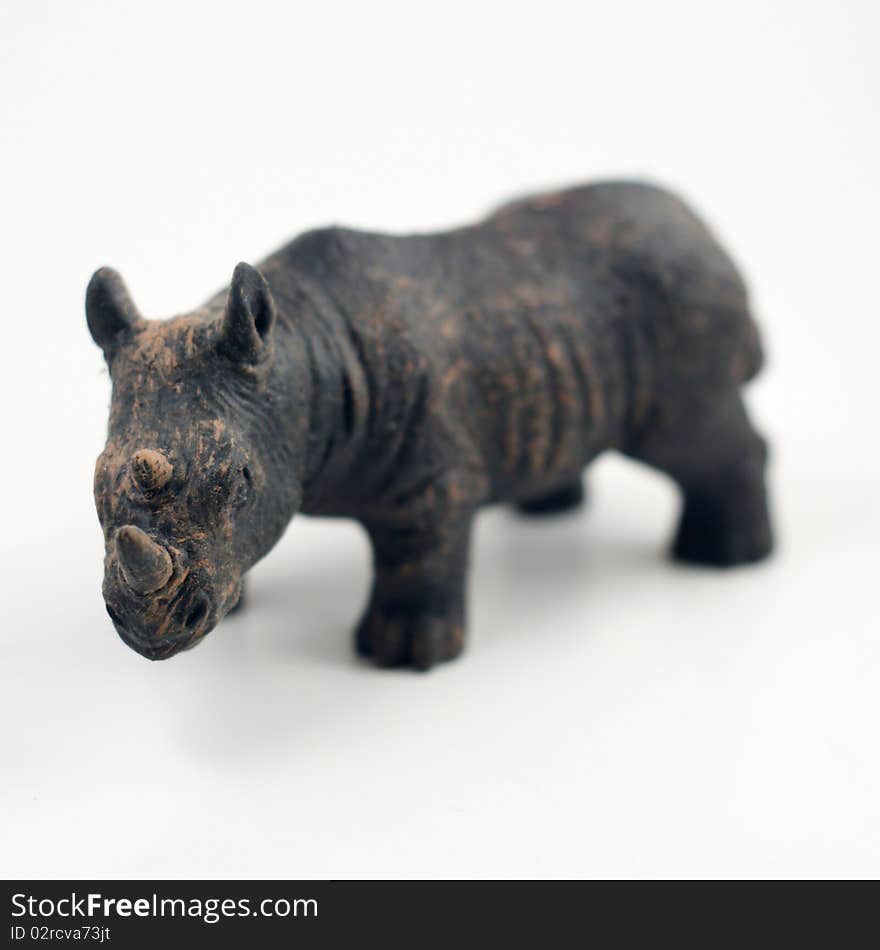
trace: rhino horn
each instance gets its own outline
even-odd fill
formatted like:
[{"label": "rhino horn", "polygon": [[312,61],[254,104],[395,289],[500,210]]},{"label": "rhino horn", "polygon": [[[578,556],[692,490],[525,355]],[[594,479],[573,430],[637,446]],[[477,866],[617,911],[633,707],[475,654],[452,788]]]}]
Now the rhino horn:
[{"label": "rhino horn", "polygon": [[162,453],[149,449],[142,449],[134,453],[131,462],[132,475],[144,491],[154,491],[163,487],[168,483],[173,471],[172,465]]},{"label": "rhino horn", "polygon": [[165,586],[170,578],[173,570],[171,558],[167,551],[148,536],[145,532],[133,525],[126,525],[119,529],[116,535],[116,551],[123,578],[129,587],[137,593],[143,595],[151,593]]}]

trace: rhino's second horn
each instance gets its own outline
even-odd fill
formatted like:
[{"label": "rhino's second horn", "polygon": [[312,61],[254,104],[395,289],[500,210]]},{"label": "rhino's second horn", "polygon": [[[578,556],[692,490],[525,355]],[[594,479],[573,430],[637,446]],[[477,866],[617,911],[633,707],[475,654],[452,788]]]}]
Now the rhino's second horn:
[{"label": "rhino's second horn", "polygon": [[170,479],[173,469],[172,465],[162,453],[151,449],[141,449],[134,454],[131,461],[131,469],[134,477],[144,491],[155,491],[165,486]]}]

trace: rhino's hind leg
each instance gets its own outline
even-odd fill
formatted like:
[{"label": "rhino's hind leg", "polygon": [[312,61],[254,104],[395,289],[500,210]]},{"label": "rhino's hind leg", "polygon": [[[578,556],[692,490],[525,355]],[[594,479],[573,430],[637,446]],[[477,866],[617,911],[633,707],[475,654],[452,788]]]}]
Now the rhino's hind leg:
[{"label": "rhino's hind leg", "polygon": [[522,514],[528,516],[539,516],[560,514],[572,511],[582,506],[586,499],[586,493],[582,480],[578,479],[548,494],[522,500],[516,504],[516,509]]},{"label": "rhino's hind leg", "polygon": [[410,666],[423,671],[458,655],[463,648],[465,623],[465,587],[469,539],[472,513],[450,514],[426,527],[423,523],[419,528],[381,525],[367,525],[374,551],[375,575],[370,599],[356,632],[356,651],[382,667]]},{"label": "rhino's hind leg", "polygon": [[771,552],[773,544],[763,477],[746,464],[711,482],[685,489],[683,510],[672,552],[676,560],[725,567],[761,560]]},{"label": "rhino's hind leg", "polygon": [[666,472],[678,482],[683,496],[682,514],[672,549],[673,556],[678,560],[724,567],[757,561],[768,555],[773,547],[765,481],[766,442],[752,427],[738,392],[714,399],[706,405],[693,404],[680,408],[663,422],[645,433],[635,447],[626,452]]}]

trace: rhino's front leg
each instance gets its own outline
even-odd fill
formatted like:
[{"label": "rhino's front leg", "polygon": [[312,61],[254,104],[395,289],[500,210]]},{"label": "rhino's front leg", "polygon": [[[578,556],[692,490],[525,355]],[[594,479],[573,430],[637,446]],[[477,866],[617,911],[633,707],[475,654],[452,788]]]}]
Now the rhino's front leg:
[{"label": "rhino's front leg", "polygon": [[370,600],[356,632],[356,645],[359,655],[371,657],[380,667],[410,665],[420,670],[427,670],[437,663],[457,656],[463,648],[465,624],[465,591],[469,541],[473,510],[442,513],[442,517],[432,516],[426,520],[423,513],[410,524],[390,523],[366,525],[373,546],[375,575]]}]

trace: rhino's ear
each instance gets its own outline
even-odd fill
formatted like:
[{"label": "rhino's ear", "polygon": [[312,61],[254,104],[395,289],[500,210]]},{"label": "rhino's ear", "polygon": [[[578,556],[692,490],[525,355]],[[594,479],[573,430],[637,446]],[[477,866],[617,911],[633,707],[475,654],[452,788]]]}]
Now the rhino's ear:
[{"label": "rhino's ear", "polygon": [[271,334],[276,315],[275,306],[268,284],[256,269],[245,263],[239,263],[235,268],[229,292],[226,310],[222,320],[220,339],[221,348],[229,356],[243,362],[256,362],[268,353],[271,342]]},{"label": "rhino's ear", "polygon": [[87,286],[85,306],[88,326],[93,339],[108,355],[122,332],[134,326],[141,318],[120,275],[113,269],[105,267],[95,272]]}]

